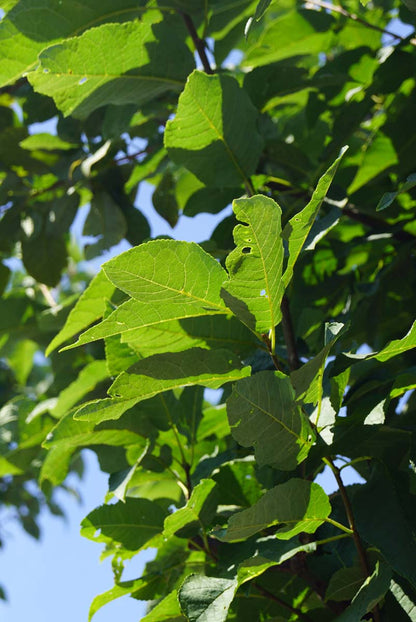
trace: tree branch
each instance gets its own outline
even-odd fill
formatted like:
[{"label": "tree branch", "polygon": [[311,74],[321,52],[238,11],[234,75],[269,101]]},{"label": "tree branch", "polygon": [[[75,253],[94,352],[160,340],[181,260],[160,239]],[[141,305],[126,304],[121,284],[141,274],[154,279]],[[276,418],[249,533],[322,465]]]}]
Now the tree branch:
[{"label": "tree branch", "polygon": [[349,204],[346,207],[342,208],[342,214],[353,220],[359,222],[367,227],[375,229],[381,232],[389,233],[392,237],[401,242],[415,241],[415,236],[405,231],[399,231],[387,230],[392,227],[383,221],[358,211],[353,205]]},{"label": "tree branch", "polygon": [[282,315],[282,326],[283,334],[288,354],[288,361],[290,370],[293,371],[299,368],[301,364],[297,351],[296,345],[296,341],[290,312],[289,301],[285,293],[282,299],[281,307]]},{"label": "tree branch", "polygon": [[44,297],[48,304],[51,308],[52,308],[58,305],[52,294],[48,286],[42,283],[39,283],[39,288]]},{"label": "tree branch", "polygon": [[[331,470],[336,480],[341,496],[346,514],[350,529],[352,530],[352,535],[363,572],[368,578],[371,574],[365,549],[361,541],[356,525],[351,503],[349,498],[341,476],[340,469],[336,466],[332,460],[324,458],[323,461]],[[380,622],[380,614],[377,604],[372,611],[375,622]]]},{"label": "tree branch", "polygon": [[272,593],[266,589],[260,586],[256,583],[254,583],[255,588],[258,590],[261,595],[270,600],[272,600],[287,610],[297,615],[299,620],[303,620],[306,622],[312,622],[312,619],[308,615],[304,613],[300,610],[292,606],[288,603],[276,596]]},{"label": "tree branch", "polygon": [[205,72],[212,75],[214,72],[210,65],[209,61],[206,54],[205,47],[205,41],[199,37],[191,17],[189,14],[182,11],[179,11],[185,23],[187,29],[191,37],[202,64]]},{"label": "tree branch", "polygon": [[[405,43],[406,38],[393,32],[368,22],[354,13],[351,13],[340,5],[335,5],[324,0],[307,0],[305,3],[307,9],[309,5],[316,7],[322,8],[342,15],[366,27],[395,38]],[[416,41],[412,39],[410,42],[412,45],[416,45]]]}]

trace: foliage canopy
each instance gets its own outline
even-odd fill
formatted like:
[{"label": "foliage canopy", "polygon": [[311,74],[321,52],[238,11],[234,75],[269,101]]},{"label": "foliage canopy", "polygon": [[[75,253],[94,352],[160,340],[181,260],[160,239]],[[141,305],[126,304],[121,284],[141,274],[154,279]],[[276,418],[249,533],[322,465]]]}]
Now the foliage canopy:
[{"label": "foliage canopy", "polygon": [[[344,0],[343,5],[311,0],[305,4],[291,0],[119,0],[11,0],[3,3],[0,25],[0,353],[0,501],[3,511],[13,510],[28,533],[38,536],[37,516],[44,505],[59,513],[53,494],[71,471],[82,472],[81,448],[93,449],[109,479],[107,498],[81,522],[81,535],[102,543],[113,560],[115,585],[92,602],[90,616],[111,600],[126,595],[150,603],[145,622],[304,621],[414,620],[416,608],[416,431],[415,236],[416,48],[412,36],[390,34],[392,17],[413,25],[412,2]],[[211,237],[200,244],[151,237],[151,228],[139,205],[143,184],[153,185],[153,208],[173,229],[181,216],[223,213]],[[137,580],[123,581],[124,562],[149,546],[158,550]],[[125,239],[133,248],[105,262],[92,279],[83,260],[97,258]],[[71,225],[87,210],[83,232],[89,242],[81,252],[71,237]],[[332,472],[337,489],[329,496],[315,480],[325,468]],[[361,483],[347,485],[345,467],[353,467]]]}]

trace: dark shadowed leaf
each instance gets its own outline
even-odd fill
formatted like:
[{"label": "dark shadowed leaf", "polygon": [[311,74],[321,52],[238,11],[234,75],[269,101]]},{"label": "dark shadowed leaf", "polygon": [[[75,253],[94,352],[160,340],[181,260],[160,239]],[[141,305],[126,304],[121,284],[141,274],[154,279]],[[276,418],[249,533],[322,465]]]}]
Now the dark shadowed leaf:
[{"label": "dark shadowed leaf", "polygon": [[227,401],[227,412],[233,437],[242,445],[246,447],[254,446],[256,458],[260,465],[270,464],[280,469],[290,471],[306,458],[313,441],[314,436],[307,418],[295,401],[294,393],[289,378],[277,372],[265,371],[236,383],[231,396]]}]

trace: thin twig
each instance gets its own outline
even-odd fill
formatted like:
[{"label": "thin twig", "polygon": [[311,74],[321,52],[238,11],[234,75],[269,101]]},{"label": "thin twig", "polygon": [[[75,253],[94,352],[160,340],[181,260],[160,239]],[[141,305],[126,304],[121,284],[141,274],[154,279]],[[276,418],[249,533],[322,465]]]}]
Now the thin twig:
[{"label": "thin twig", "polygon": [[405,43],[406,38],[400,35],[388,30],[368,22],[354,13],[351,13],[343,7],[339,5],[335,5],[331,3],[324,0],[306,0],[306,8],[309,5],[322,8],[330,11],[338,13],[356,22],[361,24],[366,27],[372,29],[381,33],[395,38]]},{"label": "thin twig", "polygon": [[57,303],[52,294],[50,290],[45,284],[41,283],[40,282],[39,287],[39,288],[45,299],[51,308],[56,307]]},{"label": "thin twig", "polygon": [[399,231],[387,230],[392,227],[383,221],[370,215],[360,212],[353,205],[349,204],[346,207],[342,208],[342,214],[353,220],[359,222],[365,226],[383,232],[390,234],[392,237],[401,242],[415,241],[415,236],[405,231]]},{"label": "thin twig", "polygon": [[[371,574],[366,553],[358,532],[356,525],[351,503],[344,485],[339,468],[334,463],[332,460],[325,458],[323,460],[331,470],[336,480],[340,492],[350,529],[352,530],[352,535],[363,572],[368,578]],[[375,622],[380,622],[380,614],[377,604],[372,611]]]},{"label": "thin twig", "polygon": [[268,352],[270,355],[272,360],[275,367],[278,371],[282,371],[281,370],[278,359],[276,355],[272,350],[272,347],[270,339],[268,334],[266,333],[261,336],[263,340],[266,345]]},{"label": "thin twig", "polygon": [[202,64],[205,72],[212,75],[214,72],[210,65],[208,58],[206,54],[205,45],[205,41],[199,37],[191,17],[189,14],[182,11],[179,11],[185,23],[187,29],[191,37]]},{"label": "thin twig", "polygon": [[260,586],[256,583],[254,583],[254,586],[264,597],[274,601],[284,608],[293,613],[297,615],[299,619],[303,620],[306,622],[312,622],[312,619],[308,615],[304,613],[300,610],[292,606],[272,593],[268,590]]},{"label": "thin twig", "polygon": [[295,336],[290,312],[289,301],[285,293],[282,299],[281,307],[282,315],[282,326],[283,334],[287,350],[289,367],[292,372],[302,366],[297,352]]},{"label": "thin twig", "polygon": [[356,526],[351,504],[339,470],[331,459],[324,458],[324,461],[331,470],[337,482],[345,510],[349,526],[353,533],[353,537],[362,568],[366,576],[370,576],[370,572],[368,562],[365,551],[360,539]]}]

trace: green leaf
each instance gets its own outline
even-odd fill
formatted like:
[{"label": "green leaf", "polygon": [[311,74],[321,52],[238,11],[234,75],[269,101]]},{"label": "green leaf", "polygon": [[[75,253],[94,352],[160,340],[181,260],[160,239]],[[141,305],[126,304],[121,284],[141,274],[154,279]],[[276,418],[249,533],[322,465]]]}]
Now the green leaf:
[{"label": "green leaf", "polygon": [[298,258],[311,230],[317,215],[328,191],[337,170],[339,164],[347,148],[343,148],[338,157],[319,180],[317,186],[312,195],[311,199],[302,211],[293,216],[286,225],[283,232],[283,238],[288,242],[288,261],[283,276],[283,281],[286,288],[292,278],[295,264]]},{"label": "green leaf", "polygon": [[41,481],[47,480],[56,485],[62,482],[67,474],[70,458],[75,451],[84,447],[90,447],[102,445],[107,445],[114,447],[145,446],[146,442],[141,436],[129,430],[109,429],[94,430],[94,425],[87,421],[76,421],[70,412],[53,428],[44,444],[49,450],[41,468]]},{"label": "green leaf", "polygon": [[258,114],[245,91],[241,89],[235,79],[226,75],[210,76],[195,70],[189,77],[184,90],[179,99],[177,113],[174,119],[168,122],[165,131],[165,145],[172,160],[188,169],[205,184],[211,186],[239,186],[243,183],[249,183],[249,176],[255,172],[263,144],[256,127]]},{"label": "green leaf", "polygon": [[396,192],[385,193],[380,200],[376,208],[376,211],[381,211],[391,206],[397,197],[399,195],[406,192],[416,186],[416,173],[412,173],[412,174],[408,176],[406,180]]},{"label": "green leaf", "polygon": [[229,607],[234,597],[238,585],[236,580],[224,579],[199,575],[190,575],[182,585],[179,591],[179,599],[181,608],[189,622],[203,622],[207,621],[224,622],[227,617]]},{"label": "green leaf", "polygon": [[4,291],[7,286],[11,272],[9,268],[5,265],[2,263],[0,263],[0,296],[2,295]]},{"label": "green leaf", "polygon": [[51,232],[49,233],[44,230],[38,234],[22,240],[22,257],[25,267],[30,275],[39,282],[52,287],[56,286],[61,278],[61,274],[67,263],[67,252],[64,238]]},{"label": "green leaf", "polygon": [[[77,0],[68,0],[64,3],[57,0],[26,0],[22,2],[8,2],[7,4],[16,4],[15,8],[7,14],[7,18],[2,20],[0,27],[0,85],[11,84],[33,68],[37,61],[38,55],[43,49],[67,37],[75,36],[86,27],[96,26],[106,21],[115,22],[137,18],[138,3],[134,0],[119,0],[116,11],[112,0],[81,2]],[[6,8],[3,1],[2,8]]]},{"label": "green leaf", "polygon": [[111,505],[103,505],[89,513],[81,523],[81,535],[97,542],[118,543],[128,550],[136,551],[144,547],[156,535],[162,532],[165,513],[157,503],[142,499],[127,498],[125,503],[121,502]]},{"label": "green leaf", "polygon": [[48,355],[63,343],[84,329],[102,316],[107,308],[107,302],[112,296],[115,290],[114,286],[103,272],[99,272],[92,280],[71,311],[63,328],[54,338],[46,350],[46,355]]},{"label": "green leaf", "polygon": [[[100,338],[110,338],[114,335],[121,333],[121,345],[126,344],[143,357],[167,351],[174,352],[181,351],[193,347],[200,347],[210,349],[214,347],[228,348],[241,355],[246,355],[258,346],[258,342],[253,334],[235,318],[227,318],[222,315],[205,315],[205,308],[199,311],[199,315],[204,314],[204,317],[195,317],[198,313],[197,309],[186,304],[173,307],[160,305],[156,310],[151,305],[134,300],[129,300],[112,313],[106,320],[83,333],[75,344],[66,348],[68,349],[94,341]],[[167,322],[162,319],[164,315],[169,316]],[[186,317],[190,312],[194,317]],[[179,318],[169,318],[176,314]]]},{"label": "green leaf", "polygon": [[81,35],[44,50],[39,56],[40,66],[27,76],[36,91],[53,98],[58,108],[66,115],[84,119],[94,110],[107,104],[122,105],[132,103],[138,105],[151,100],[170,90],[180,91],[194,63],[190,51],[165,22],[159,23],[161,15],[154,11],[145,12],[139,21],[134,21],[123,24],[104,24],[95,28],[91,28]]},{"label": "green leaf", "polygon": [[233,233],[236,247],[227,258],[226,265],[230,278],[223,286],[222,296],[227,305],[248,327],[260,334],[267,333],[277,325],[281,318],[280,304],[284,291],[283,283],[281,278],[283,262],[283,246],[281,238],[281,209],[272,199],[259,195],[246,199],[234,200],[233,207],[237,219],[244,223],[236,226]]},{"label": "green leaf", "polygon": [[[205,252],[197,244],[172,240],[156,240],[132,249],[105,263],[103,267],[105,273],[114,285],[136,299],[153,307],[153,317],[157,311],[154,307],[164,306],[177,310],[185,305],[196,310],[198,316],[203,311],[225,313],[226,309],[219,295],[221,286],[225,276],[224,270],[216,260]],[[184,317],[176,315],[172,317],[164,315],[163,320]]]},{"label": "green leaf", "polygon": [[278,372],[264,371],[237,382],[233,389],[232,395],[227,399],[227,412],[233,437],[244,447],[254,446],[256,459],[260,466],[270,464],[280,469],[290,471],[306,458],[312,445],[314,436],[309,421],[295,401],[295,397],[289,378]]},{"label": "green leaf", "polygon": [[20,467],[19,467],[15,465],[4,457],[5,456],[0,456],[0,477],[4,477],[14,475],[18,475],[24,472],[23,471]]},{"label": "green leaf", "polygon": [[414,321],[411,327],[405,336],[401,339],[391,341],[387,346],[377,353],[368,355],[366,358],[374,358],[379,361],[384,362],[400,354],[416,347],[416,321]]},{"label": "green leaf", "polygon": [[167,221],[172,228],[176,226],[179,216],[179,209],[175,194],[176,182],[171,172],[167,171],[163,176],[152,196],[152,202],[158,214]]},{"label": "green leaf", "polygon": [[383,597],[389,588],[392,572],[389,566],[383,563],[377,562],[376,567],[372,575],[366,579],[362,586],[352,601],[350,606],[339,616],[336,619],[337,622],[356,622],[361,619],[368,612],[372,610]]},{"label": "green leaf", "polygon": [[210,479],[203,479],[193,490],[190,498],[185,507],[179,509],[165,519],[163,535],[168,539],[174,535],[185,538],[190,538],[208,526],[215,513],[217,505],[217,496],[215,493],[215,482]]},{"label": "green leaf", "polygon": [[58,136],[46,133],[40,133],[36,134],[30,135],[20,142],[20,146],[25,149],[32,151],[33,150],[44,150],[48,151],[61,150],[70,150],[78,147],[78,145],[74,143],[70,143],[62,139]]},{"label": "green leaf", "polygon": [[362,569],[357,566],[353,566],[351,567],[341,568],[333,574],[330,580],[326,591],[325,598],[327,600],[339,601],[352,600],[355,595],[365,580]]},{"label": "green leaf", "polygon": [[[416,572],[414,561],[416,554],[416,545],[413,539],[408,537],[411,532],[410,527],[400,504],[394,484],[386,469],[380,466],[373,473],[368,483],[364,486],[359,486],[354,492],[352,496],[353,509],[360,537],[370,544],[378,548],[385,559],[396,572],[410,581],[416,587]],[[394,525],[395,534],[393,539],[390,525]],[[373,511],[380,498],[384,502],[377,504],[377,512]]]},{"label": "green leaf", "polygon": [[54,416],[59,418],[67,412],[87,394],[93,390],[96,385],[107,378],[108,374],[106,362],[102,360],[96,360],[86,365],[82,370],[75,381],[71,383],[63,390],[60,393],[56,403],[52,410]]},{"label": "green leaf", "polygon": [[[348,195],[352,194],[361,188],[371,180],[378,177],[385,170],[392,167],[398,163],[398,155],[391,139],[379,132],[369,145],[365,144],[362,151],[358,156],[360,159],[357,174],[348,188]],[[357,157],[349,160],[348,164],[358,163]]]},{"label": "green leaf", "polygon": [[129,369],[129,373],[123,372],[115,381],[109,389],[112,399],[98,400],[86,404],[75,412],[75,419],[85,420],[96,423],[110,419],[117,419],[127,410],[139,402],[150,398],[166,390],[187,386],[200,385],[212,388],[218,388],[227,382],[234,381],[250,374],[250,367],[242,367],[236,356],[225,350],[208,351],[196,348],[180,353],[168,353],[156,355],[140,361]]},{"label": "green leaf", "polygon": [[120,208],[114,200],[105,192],[96,192],[91,201],[90,211],[84,224],[83,235],[88,236],[96,236],[99,238],[94,243],[86,245],[84,250],[86,260],[90,260],[119,243],[125,237],[127,229],[125,219]]},{"label": "green leaf", "polygon": [[261,18],[264,14],[269,6],[271,2],[271,0],[260,0],[257,4],[255,13],[254,18],[257,21],[261,19]]},{"label": "green leaf", "polygon": [[391,579],[390,586],[390,591],[400,606],[404,611],[412,622],[416,622],[416,605],[413,598],[412,600],[397,582],[393,579]]},{"label": "green leaf", "polygon": [[217,485],[218,501],[219,505],[231,505],[238,506],[242,508],[249,507],[259,499],[263,491],[261,484],[257,479],[257,474],[255,462],[244,460],[237,460],[222,465],[212,476]]},{"label": "green leaf", "polygon": [[125,502],[127,491],[134,475],[140,463],[149,450],[150,444],[150,440],[144,444],[138,457],[132,467],[120,472],[111,474],[109,480],[109,492],[121,501]]},{"label": "green leaf", "polygon": [[310,360],[297,370],[293,371],[290,376],[291,380],[296,392],[296,399],[304,403],[316,405],[321,403],[322,399],[322,385],[323,375],[327,358],[332,347],[344,328],[343,324],[335,322],[326,326],[327,332],[330,334],[329,341],[321,351],[314,358]]},{"label": "green leaf", "polygon": [[416,388],[416,367],[412,367],[405,371],[405,373],[399,375],[395,378],[390,394],[391,398],[397,397],[403,395],[406,391],[411,390]]},{"label": "green leaf", "polygon": [[282,564],[300,553],[311,553],[317,551],[317,543],[311,543],[304,545],[294,545],[293,541],[277,541],[273,538],[260,539],[256,552],[254,556],[245,560],[238,566],[237,577],[239,585],[256,578],[262,574],[269,568]]},{"label": "green leaf", "polygon": [[271,526],[277,526],[276,537],[280,539],[287,540],[301,532],[312,533],[325,521],[331,512],[331,508],[328,497],[318,484],[304,480],[293,478],[285,483],[278,485],[266,492],[258,502],[250,508],[234,515],[230,518],[227,529],[223,535],[215,535],[225,542],[231,542],[244,540],[259,532]]},{"label": "green leaf", "polygon": [[185,617],[181,614],[177,592],[175,590],[159,602],[147,615],[142,618],[142,622],[186,622]]},{"label": "green leaf", "polygon": [[384,348],[378,352],[373,352],[366,354],[362,354],[344,353],[345,360],[345,365],[351,365],[354,360],[360,361],[363,360],[375,359],[381,362],[387,361],[394,357],[410,350],[416,347],[416,321],[414,321],[410,329],[402,339],[393,340]]},{"label": "green leaf", "polygon": [[293,10],[280,13],[279,17],[271,21],[260,35],[248,50],[242,66],[253,67],[263,65],[283,59],[303,55],[316,55],[327,49],[333,37],[331,30],[334,18],[322,12],[311,15],[311,11],[303,10]]},{"label": "green leaf", "polygon": [[120,597],[131,594],[136,588],[141,586],[142,582],[141,578],[134,581],[124,581],[114,585],[111,589],[96,596],[93,600],[90,607],[88,621],[90,622],[97,611],[110,602],[111,602]]},{"label": "green leaf", "polygon": [[140,361],[131,367],[128,373],[124,372],[115,380],[109,390],[110,395],[117,397],[145,399],[168,389],[198,384],[215,389],[227,382],[247,376],[250,372],[250,367],[242,367],[238,357],[226,350],[209,351],[198,348],[194,348],[181,353],[167,353],[156,355]]}]

